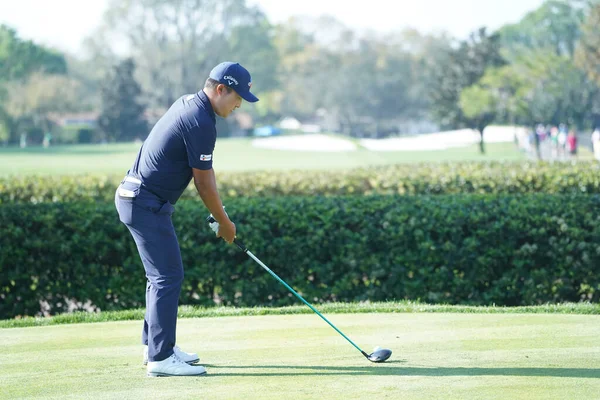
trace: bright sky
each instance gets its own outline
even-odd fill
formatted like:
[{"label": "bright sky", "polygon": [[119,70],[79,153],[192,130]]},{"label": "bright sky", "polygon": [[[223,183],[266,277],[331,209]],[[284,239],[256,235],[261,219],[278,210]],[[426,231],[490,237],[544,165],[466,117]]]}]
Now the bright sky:
[{"label": "bright sky", "polygon": [[[375,0],[363,1],[341,0],[302,0],[298,1],[278,0],[247,0],[249,4],[258,4],[273,23],[283,22],[291,16],[298,15],[318,16],[324,14],[332,15],[350,27],[361,29],[368,28],[383,32],[412,27],[424,33],[446,31],[457,37],[466,37],[468,33],[481,26],[486,26],[493,30],[507,23],[517,22],[528,12],[540,6],[545,0]],[[109,0],[0,0],[0,22],[12,26],[22,38],[74,52],[79,50],[82,41],[99,23]]]}]

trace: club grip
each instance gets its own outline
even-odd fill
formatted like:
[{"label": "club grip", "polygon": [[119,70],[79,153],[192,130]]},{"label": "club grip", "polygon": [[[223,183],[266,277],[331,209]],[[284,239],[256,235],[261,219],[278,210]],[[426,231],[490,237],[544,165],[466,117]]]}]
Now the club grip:
[{"label": "club grip", "polygon": [[[234,239],[234,243],[239,249],[245,253],[248,251],[246,247],[239,239],[235,238]],[[211,214],[206,218],[206,222],[210,224],[216,222],[217,222]]]},{"label": "club grip", "polygon": [[245,253],[248,251],[244,244],[239,240],[236,238],[234,238],[234,243],[239,249]]}]

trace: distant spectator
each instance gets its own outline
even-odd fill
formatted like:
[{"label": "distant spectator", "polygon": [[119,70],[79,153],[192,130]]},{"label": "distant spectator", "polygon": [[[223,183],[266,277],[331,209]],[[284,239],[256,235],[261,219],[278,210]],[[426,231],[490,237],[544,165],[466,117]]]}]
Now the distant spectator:
[{"label": "distant spectator", "polygon": [[557,127],[553,126],[550,130],[551,146],[552,154],[552,158],[555,159],[558,157],[558,150],[559,146],[558,139],[558,134],[559,132]]},{"label": "distant spectator", "polygon": [[597,127],[592,134],[592,143],[594,155],[596,159],[596,160],[600,161],[600,128]]},{"label": "distant spectator", "polygon": [[569,131],[567,139],[567,147],[569,154],[575,156],[577,153],[577,139],[575,131],[573,129]]},{"label": "distant spectator", "polygon": [[43,142],[43,146],[44,148],[48,148],[50,145],[50,141],[51,143],[52,136],[51,132],[46,132],[44,136]]},{"label": "distant spectator", "polygon": [[539,124],[535,132],[533,132],[533,138],[535,146],[535,153],[538,160],[541,160],[542,158],[541,156],[540,143],[543,139],[542,138],[542,132],[543,126]]},{"label": "distant spectator", "polygon": [[558,152],[559,156],[563,156],[565,155],[565,151],[567,140],[567,134],[566,130],[562,129],[559,128],[558,137]]},{"label": "distant spectator", "polygon": [[562,124],[559,124],[559,132],[563,132],[563,133],[567,134],[567,127],[564,123],[560,123]]},{"label": "distant spectator", "polygon": [[525,143],[524,150],[525,148],[526,152],[531,153],[534,142],[534,137],[535,133],[531,130],[529,128],[526,132]]},{"label": "distant spectator", "polygon": [[538,124],[536,128],[536,133],[538,142],[542,142],[545,140],[546,136],[546,129],[543,124]]}]

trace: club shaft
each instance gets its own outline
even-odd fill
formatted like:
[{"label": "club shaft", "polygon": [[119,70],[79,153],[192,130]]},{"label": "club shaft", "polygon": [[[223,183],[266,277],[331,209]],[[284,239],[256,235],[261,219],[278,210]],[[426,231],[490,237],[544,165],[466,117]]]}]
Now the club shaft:
[{"label": "club shaft", "polygon": [[350,339],[336,327],[325,317],[299,294],[276,274],[261,261],[257,257],[244,247],[238,245],[242,250],[264,269],[275,278],[282,284],[292,293],[318,315],[351,344],[366,357],[369,356],[361,349]]}]

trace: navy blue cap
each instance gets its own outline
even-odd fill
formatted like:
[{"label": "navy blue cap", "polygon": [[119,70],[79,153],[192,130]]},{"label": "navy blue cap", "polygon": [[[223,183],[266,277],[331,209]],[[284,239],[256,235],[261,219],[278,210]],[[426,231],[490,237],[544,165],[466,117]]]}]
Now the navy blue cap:
[{"label": "navy blue cap", "polygon": [[249,102],[257,102],[259,99],[249,91],[252,85],[250,73],[238,63],[228,62],[222,62],[211,70],[209,77],[234,89],[243,99]]}]

